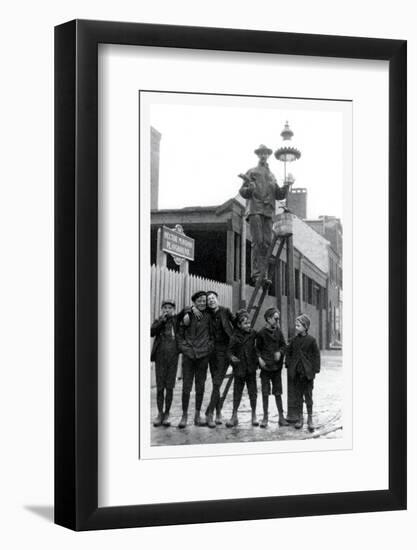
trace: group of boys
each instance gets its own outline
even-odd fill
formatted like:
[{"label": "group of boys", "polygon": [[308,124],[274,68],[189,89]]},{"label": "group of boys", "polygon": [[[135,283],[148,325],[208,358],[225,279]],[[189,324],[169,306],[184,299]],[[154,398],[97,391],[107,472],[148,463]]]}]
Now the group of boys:
[{"label": "group of boys", "polygon": [[[164,300],[161,306],[161,316],[151,325],[151,336],[155,337],[150,360],[155,361],[156,384],[157,388],[156,398],[158,413],[153,426],[170,426],[170,411],[177,374],[178,356],[182,353],[182,416],[177,428],[187,427],[189,402],[192,386],[195,381],[195,408],[194,425],[214,428],[223,423],[221,414],[222,402],[220,390],[230,364],[233,368],[234,385],[233,390],[233,410],[231,418],[225,423],[228,428],[238,426],[238,411],[245,384],[247,388],[252,413],[251,422],[253,426],[268,427],[269,395],[274,394],[278,413],[278,426],[287,426],[288,422],[284,416],[282,400],[282,383],[281,376],[284,360],[293,384],[297,410],[297,419],[294,425],[299,430],[303,425],[303,400],[307,408],[307,424],[310,431],[314,430],[312,415],[312,394],[315,375],[320,371],[320,353],[316,340],[309,334],[310,318],[303,313],[295,321],[295,337],[287,344],[280,328],[280,314],[276,308],[268,308],[264,313],[265,325],[258,332],[252,328],[249,313],[242,309],[234,315],[229,309],[220,305],[216,291],[198,291],[191,297],[193,305],[176,314],[174,300]],[[256,372],[259,367],[263,407],[263,418],[259,424],[256,416],[257,390]],[[201,411],[208,369],[212,380],[212,393],[203,419]]]}]

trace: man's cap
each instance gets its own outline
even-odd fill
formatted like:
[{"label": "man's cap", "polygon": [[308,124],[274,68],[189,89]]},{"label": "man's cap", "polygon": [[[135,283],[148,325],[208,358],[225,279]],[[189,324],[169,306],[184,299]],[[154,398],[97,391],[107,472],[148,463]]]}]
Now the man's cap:
[{"label": "man's cap", "polygon": [[277,313],[279,314],[279,310],[275,307],[271,307],[266,309],[264,315],[264,319],[266,320],[271,317]]},{"label": "man's cap", "polygon": [[296,321],[298,321],[302,324],[306,331],[308,331],[311,323],[310,319],[306,314],[302,314],[296,318]]},{"label": "man's cap", "polygon": [[263,144],[261,144],[257,149],[256,148],[254,152],[257,156],[258,155],[262,153],[265,152],[269,155],[273,154],[272,153],[272,150]]},{"label": "man's cap", "polygon": [[218,299],[218,293],[216,291],[212,290],[208,290],[206,293],[207,297],[210,294],[214,294]]},{"label": "man's cap", "polygon": [[161,308],[166,305],[171,305],[174,309],[176,306],[175,301],[170,299],[167,299],[163,301],[161,305]]},{"label": "man's cap", "polygon": [[203,296],[207,296],[207,293],[205,291],[201,291],[201,290],[196,292],[192,295],[191,299],[194,303],[199,297]]}]

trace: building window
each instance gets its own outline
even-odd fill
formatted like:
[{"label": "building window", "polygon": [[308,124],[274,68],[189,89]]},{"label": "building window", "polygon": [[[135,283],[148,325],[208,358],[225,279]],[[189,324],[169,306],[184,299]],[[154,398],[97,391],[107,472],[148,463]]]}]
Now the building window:
[{"label": "building window", "polygon": [[308,285],[308,292],[307,297],[308,295],[308,300],[307,300],[309,304],[313,304],[313,282],[311,278],[307,277]]},{"label": "building window", "polygon": [[315,303],[314,305],[318,308],[316,309],[321,309],[321,288],[319,285],[315,285]]},{"label": "building window", "polygon": [[251,272],[251,242],[248,240],[246,240],[246,284],[248,285],[252,285]]},{"label": "building window", "polygon": [[299,281],[300,271],[297,269],[295,269],[295,297],[296,299],[300,299],[300,279]]},{"label": "building window", "polygon": [[238,233],[234,233],[234,281],[238,282],[240,281],[241,273],[241,237]]},{"label": "building window", "polygon": [[340,267],[339,265],[338,270],[339,276],[338,283],[341,289],[343,286],[343,273],[341,265]]}]

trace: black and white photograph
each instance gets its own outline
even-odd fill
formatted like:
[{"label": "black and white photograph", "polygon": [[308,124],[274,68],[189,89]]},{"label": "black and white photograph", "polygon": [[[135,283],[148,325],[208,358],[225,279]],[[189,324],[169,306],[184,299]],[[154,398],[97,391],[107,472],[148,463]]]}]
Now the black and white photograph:
[{"label": "black and white photograph", "polygon": [[142,457],[157,457],[269,452],[308,450],[312,439],[323,449],[338,449],[349,445],[351,405],[349,317],[349,295],[344,301],[344,279],[350,281],[342,259],[351,249],[351,145],[352,105],[350,101],[164,92],[140,90],[139,94],[140,162],[148,165],[148,181],[140,181],[142,193],[150,193],[150,270],[147,282],[141,265],[140,304],[149,301],[150,355],[148,364],[140,365],[141,414],[140,423]]}]

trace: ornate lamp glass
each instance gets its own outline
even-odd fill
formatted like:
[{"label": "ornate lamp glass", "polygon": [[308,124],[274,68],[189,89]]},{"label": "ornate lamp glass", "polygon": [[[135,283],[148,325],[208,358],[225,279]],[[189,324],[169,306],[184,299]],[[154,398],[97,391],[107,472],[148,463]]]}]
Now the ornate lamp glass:
[{"label": "ornate lamp glass", "polygon": [[293,235],[293,219],[294,215],[291,212],[285,211],[277,215],[276,219],[273,225],[273,232],[278,236],[283,237],[287,237]]}]

